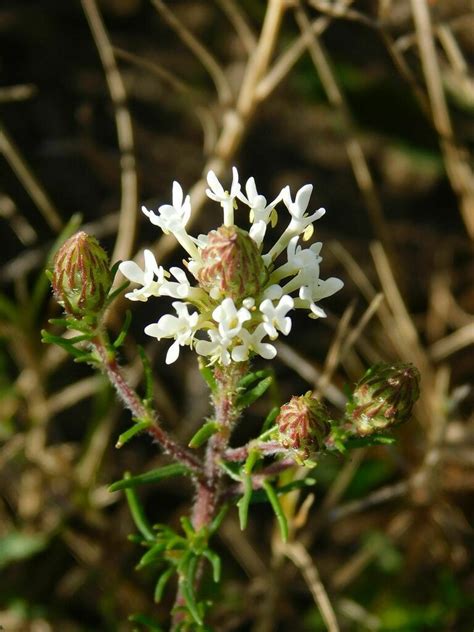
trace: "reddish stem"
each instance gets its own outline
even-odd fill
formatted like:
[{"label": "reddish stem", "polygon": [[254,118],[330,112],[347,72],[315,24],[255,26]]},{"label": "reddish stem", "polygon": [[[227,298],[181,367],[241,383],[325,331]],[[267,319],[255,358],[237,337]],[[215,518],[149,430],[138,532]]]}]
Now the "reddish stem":
[{"label": "reddish stem", "polygon": [[175,460],[186,466],[199,480],[203,480],[203,466],[199,459],[193,454],[178,444],[159,424],[156,414],[148,409],[134,390],[127,382],[123,375],[114,351],[109,348],[102,335],[98,335],[92,343],[100,358],[103,367],[110,381],[125,405],[136,418],[151,421],[150,427],[146,431],[161,446],[163,450]]},{"label": "reddish stem", "polygon": [[288,449],[282,446],[281,442],[275,441],[271,441],[258,443],[252,440],[251,442],[238,448],[229,448],[224,451],[223,458],[227,461],[238,462],[242,462],[246,460],[251,450],[254,450],[258,452],[263,456],[270,456],[278,454],[288,454]]},{"label": "reddish stem", "polygon": [[227,447],[232,431],[241,412],[236,405],[238,382],[246,372],[248,367],[248,363],[239,363],[224,367],[216,367],[214,376],[217,384],[217,388],[213,396],[213,401],[215,412],[215,420],[219,427],[219,431],[210,438],[207,447],[204,466],[205,482],[198,488],[198,492],[193,509],[193,525],[197,530],[210,523],[215,514],[219,500],[223,471],[219,464]]}]

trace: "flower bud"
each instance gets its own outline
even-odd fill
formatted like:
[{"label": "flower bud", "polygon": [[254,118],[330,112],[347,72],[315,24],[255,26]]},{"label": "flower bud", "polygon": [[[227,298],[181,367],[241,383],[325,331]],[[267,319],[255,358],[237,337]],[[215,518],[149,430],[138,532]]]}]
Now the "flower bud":
[{"label": "flower bud", "polygon": [[330,432],[330,426],[328,413],[323,403],[319,400],[312,397],[310,391],[302,396],[293,396],[289,402],[281,407],[280,412],[276,420],[279,432],[279,440],[283,446],[295,452],[298,460],[304,461],[313,456],[323,448],[324,442]]},{"label": "flower bud", "polygon": [[81,231],[69,238],[56,253],[53,266],[52,287],[57,300],[63,306],[66,313],[78,319],[82,319],[86,317],[95,318],[100,314],[104,307],[106,298],[111,286],[112,281],[107,254],[95,238]]},{"label": "flower bud", "polygon": [[246,297],[258,297],[268,278],[268,272],[256,244],[247,232],[235,226],[222,226],[216,230],[211,231],[208,236],[208,242],[201,253],[203,265],[198,274],[199,284],[214,297],[217,295],[232,298],[237,305]]},{"label": "flower bud", "polygon": [[348,431],[359,436],[367,436],[405,422],[410,418],[413,406],[419,396],[419,387],[420,373],[413,364],[399,363],[393,365],[381,363],[369,369],[364,376],[357,384],[354,390],[352,401],[347,404],[345,417]]}]

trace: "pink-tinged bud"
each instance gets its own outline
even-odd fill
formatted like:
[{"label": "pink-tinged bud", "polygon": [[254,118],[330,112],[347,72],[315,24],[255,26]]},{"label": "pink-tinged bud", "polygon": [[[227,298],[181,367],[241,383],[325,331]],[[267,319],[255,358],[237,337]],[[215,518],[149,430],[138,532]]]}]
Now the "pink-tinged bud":
[{"label": "pink-tinged bud", "polygon": [[198,275],[200,286],[210,293],[214,292],[225,298],[232,298],[237,305],[245,298],[250,297],[257,298],[268,279],[268,272],[256,244],[247,232],[235,226],[222,226],[216,230],[211,231],[208,236],[208,243],[201,253],[203,265]]},{"label": "pink-tinged bud", "polygon": [[405,422],[410,418],[413,406],[420,394],[419,386],[420,376],[419,372],[413,364],[399,363],[393,365],[381,363],[370,368],[356,386],[353,395],[352,401],[347,404],[345,418],[348,430],[353,434],[360,436],[366,436],[376,433]]},{"label": "pink-tinged bud", "polygon": [[302,396],[293,396],[289,402],[281,407],[280,412],[276,420],[279,432],[279,440],[282,445],[295,453],[299,461],[306,461],[323,449],[324,443],[330,432],[330,419],[325,406],[321,401],[312,397],[310,391]]},{"label": "pink-tinged bud", "polygon": [[56,253],[53,266],[52,287],[57,300],[63,306],[66,313],[78,319],[88,317],[94,319],[102,312],[112,281],[107,254],[95,238],[81,231],[69,238]]}]

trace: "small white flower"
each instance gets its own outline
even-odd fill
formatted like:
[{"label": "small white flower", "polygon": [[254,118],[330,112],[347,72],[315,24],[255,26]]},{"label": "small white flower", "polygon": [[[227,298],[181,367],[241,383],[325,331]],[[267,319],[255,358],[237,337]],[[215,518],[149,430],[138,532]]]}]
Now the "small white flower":
[{"label": "small white flower", "polygon": [[306,227],[322,217],[326,212],[324,208],[320,208],[311,215],[307,217],[306,212],[312,192],[313,186],[309,184],[300,188],[296,195],[294,202],[292,200],[289,186],[285,187],[282,192],[282,198],[292,218],[288,230],[294,234],[300,234],[305,231]]},{"label": "small white flower", "polygon": [[295,299],[295,306],[300,307],[309,308],[314,316],[315,317],[325,317],[326,315],[323,309],[317,306],[315,302],[328,297],[334,294],[342,288],[344,284],[340,279],[333,277],[326,280],[318,279],[316,283],[312,286],[304,286],[300,288],[299,295],[299,299]]},{"label": "small white flower", "polygon": [[224,212],[224,225],[229,226],[234,225],[234,204],[235,198],[239,195],[241,188],[237,169],[233,166],[232,170],[233,176],[230,192],[226,191],[218,179],[214,171],[210,170],[207,176],[208,189],[206,189],[206,193],[210,199],[220,203]]},{"label": "small white flower", "polygon": [[232,352],[232,359],[237,362],[246,361],[252,351],[256,353],[265,359],[271,359],[275,357],[277,352],[275,347],[268,343],[262,343],[262,339],[267,335],[263,324],[260,324],[252,334],[245,329],[242,329],[239,335],[242,344],[235,346]]},{"label": "small white flower", "polygon": [[178,182],[174,181],[172,188],[172,204],[165,204],[160,206],[157,214],[143,207],[142,210],[149,218],[152,223],[160,227],[164,233],[173,232],[184,229],[189,219],[191,212],[190,196],[188,194],[185,198],[182,188]]},{"label": "small white flower", "polygon": [[153,254],[150,250],[144,250],[144,267],[143,271],[134,261],[125,261],[119,264],[119,271],[129,280],[142,286],[124,295],[130,300],[144,302],[151,296],[159,296],[160,288],[164,280],[164,271],[163,267],[159,267]]},{"label": "small white flower", "polygon": [[294,308],[294,300],[288,295],[283,295],[276,306],[269,299],[265,299],[260,305],[260,311],[263,316],[263,327],[271,339],[276,339],[278,336],[277,330],[282,332],[284,335],[288,335],[291,329],[292,323],[291,318],[287,316],[288,312]]},{"label": "small white flower", "polygon": [[231,340],[241,332],[243,323],[251,319],[250,311],[245,307],[241,307],[238,311],[232,298],[225,298],[222,302],[213,312],[212,317],[218,324],[219,333],[221,337]]},{"label": "small white flower", "polygon": [[148,210],[145,206],[142,206],[142,211],[149,219],[152,224],[159,226],[165,234],[171,233],[188,253],[193,257],[199,258],[198,250],[193,240],[186,232],[185,227],[191,215],[191,204],[189,194],[185,198],[182,188],[178,182],[174,181],[172,189],[172,204],[167,204],[161,205],[158,209],[158,215],[153,211]]},{"label": "small white flower", "polygon": [[292,238],[304,233],[303,237],[305,240],[310,238],[313,231],[312,223],[322,217],[325,213],[325,208],[320,208],[311,215],[306,215],[306,211],[308,206],[313,187],[308,184],[300,188],[297,193],[293,202],[292,200],[289,186],[285,187],[281,192],[282,199],[288,210],[291,216],[291,220],[287,228],[268,254],[267,256],[270,260],[274,260],[283,250]]},{"label": "small white flower", "polygon": [[231,360],[231,356],[228,348],[231,343],[231,340],[227,338],[222,338],[217,330],[211,329],[207,331],[211,341],[201,340],[196,341],[195,348],[199,355],[210,356],[210,363],[219,362],[225,366],[229,365]]},{"label": "small white flower", "polygon": [[281,192],[269,205],[263,195],[258,194],[254,178],[252,177],[247,180],[246,187],[246,196],[240,193],[238,198],[250,207],[250,220],[252,224],[249,233],[251,238],[260,246],[265,236],[268,223],[272,220],[272,226],[276,225],[277,216],[275,207],[281,199]]},{"label": "small white flower", "polygon": [[276,282],[290,275],[297,275],[297,281],[290,281],[291,289],[285,286],[285,292],[289,293],[301,285],[305,284],[306,279],[319,279],[319,265],[322,260],[320,253],[322,246],[321,242],[314,243],[308,248],[304,249],[297,245],[300,236],[295,236],[290,241],[287,248],[287,262],[275,270],[271,276],[271,280]]},{"label": "small white flower", "polygon": [[160,295],[165,296],[169,296],[173,298],[184,299],[188,298],[191,288],[190,283],[184,271],[178,267],[170,267],[170,273],[176,280],[176,282],[172,281],[165,281],[162,285],[160,292]]},{"label": "small white flower", "polygon": [[177,314],[177,317],[169,314],[162,316],[157,323],[148,325],[145,329],[145,333],[150,336],[155,337],[159,340],[163,338],[175,338],[175,341],[168,350],[166,358],[166,364],[171,364],[178,358],[179,354],[180,346],[191,345],[195,333],[199,318],[198,312],[189,314],[187,305],[180,302],[173,302],[172,304]]}]

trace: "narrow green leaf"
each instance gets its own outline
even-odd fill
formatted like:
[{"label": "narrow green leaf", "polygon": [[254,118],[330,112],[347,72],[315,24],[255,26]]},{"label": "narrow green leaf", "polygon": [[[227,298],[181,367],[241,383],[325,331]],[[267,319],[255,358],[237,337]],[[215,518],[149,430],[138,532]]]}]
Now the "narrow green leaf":
[{"label": "narrow green leaf", "polygon": [[120,332],[116,339],[112,345],[117,350],[123,343],[125,339],[129,329],[132,319],[131,310],[126,310],[125,319]]},{"label": "narrow green leaf", "polygon": [[112,280],[112,284],[115,279],[115,277],[119,269],[121,262],[120,260],[114,263],[110,269],[110,276]]},{"label": "narrow green leaf", "polygon": [[250,475],[256,463],[257,463],[261,456],[260,452],[256,449],[250,449],[248,456],[245,463],[244,468],[245,472]]},{"label": "narrow green leaf", "polygon": [[288,537],[288,526],[287,521],[282,508],[280,502],[276,493],[269,481],[264,481],[262,485],[266,493],[274,512],[278,522],[281,536],[283,541],[286,542]]},{"label": "narrow green leaf", "polygon": [[211,523],[208,528],[210,535],[214,534],[220,527],[225,516],[229,508],[230,504],[226,502],[221,508],[219,512],[215,517]]},{"label": "narrow green leaf", "polygon": [[237,504],[239,515],[240,528],[242,531],[246,529],[248,521],[248,512],[253,490],[252,483],[252,477],[248,474],[244,474],[242,478],[242,482],[244,487],[244,494],[240,499]]},{"label": "narrow green leaf", "polygon": [[123,479],[112,484],[109,488],[110,492],[118,491],[124,489],[134,488],[143,484],[155,483],[163,479],[175,476],[186,475],[190,473],[187,467],[181,464],[172,464],[170,465],[161,467],[137,476],[126,475]]},{"label": "narrow green leaf", "polygon": [[258,384],[237,398],[236,404],[238,408],[245,408],[249,406],[261,397],[269,387],[272,382],[272,376],[268,376],[257,383]]},{"label": "narrow green leaf", "polygon": [[78,331],[82,331],[84,333],[90,333],[90,325],[87,323],[69,316],[68,317],[54,318],[49,319],[48,322],[53,325],[70,329]]},{"label": "narrow green leaf", "polygon": [[209,421],[202,426],[195,434],[188,443],[188,447],[193,448],[198,448],[205,442],[213,435],[219,431],[219,424],[214,421]]},{"label": "narrow green leaf", "polygon": [[213,371],[211,367],[207,366],[204,359],[200,357],[199,360],[199,369],[202,376],[208,385],[212,393],[215,393],[217,389],[217,383],[215,379]]},{"label": "narrow green leaf", "polygon": [[120,448],[137,434],[147,429],[150,425],[150,421],[143,421],[136,424],[123,433],[119,436],[115,446],[116,448]]},{"label": "narrow green leaf", "polygon": [[[293,491],[302,489],[309,486],[314,486],[317,482],[317,480],[311,476],[305,477],[307,478],[291,481],[290,483],[278,487],[274,490],[278,497]],[[251,504],[259,504],[268,502],[268,497],[266,493],[263,489],[253,490],[251,501]]]},{"label": "narrow green leaf", "polygon": [[379,445],[389,445],[395,443],[396,439],[392,437],[384,435],[374,435],[369,437],[351,438],[345,441],[345,448],[349,449],[367,447]]},{"label": "narrow green leaf", "polygon": [[213,580],[216,584],[220,581],[221,573],[221,560],[219,556],[213,551],[209,549],[205,549],[203,553],[204,557],[206,557],[210,563],[212,567],[213,573]]},{"label": "narrow green leaf", "polygon": [[273,425],[280,411],[280,407],[276,406],[277,407],[273,407],[267,416],[263,424],[262,429],[262,434],[268,431]]},{"label": "narrow green leaf", "polygon": [[147,630],[150,630],[154,632],[164,632],[164,630],[159,624],[149,617],[145,615],[141,614],[134,614],[129,616],[128,620],[132,623],[137,623],[141,625],[146,626]]},{"label": "narrow green leaf", "polygon": [[196,602],[194,592],[191,585],[187,579],[182,579],[180,582],[180,586],[184,599],[189,612],[193,618],[196,624],[201,626],[203,625],[203,621],[198,608],[198,604]]},{"label": "narrow green leaf", "polygon": [[241,479],[239,472],[239,464],[232,463],[228,463],[224,461],[219,461],[219,465],[226,473],[229,477],[240,483]]},{"label": "narrow green leaf", "polygon": [[[155,534],[145,515],[143,508],[137,495],[134,489],[130,488],[125,490],[127,500],[134,523],[147,541],[152,542],[156,541]],[[131,476],[128,473],[124,477]]]},{"label": "narrow green leaf", "polygon": [[159,603],[163,596],[164,591],[168,582],[174,573],[174,568],[172,567],[162,573],[156,584],[154,595],[154,599],[155,603]]},{"label": "narrow green leaf", "polygon": [[131,282],[127,281],[122,284],[115,290],[109,294],[105,302],[105,307],[108,307],[115,299],[118,295],[120,295],[129,285],[130,283]]},{"label": "narrow green leaf", "polygon": [[155,545],[144,554],[141,558],[137,566],[138,569],[148,565],[156,561],[162,557],[162,553],[166,550],[167,546],[167,542],[160,542]]},{"label": "narrow green leaf", "polygon": [[238,389],[245,390],[254,382],[258,380],[261,380],[270,376],[270,371],[266,370],[261,370],[252,372],[243,377],[238,383]]},{"label": "narrow green leaf", "polygon": [[90,353],[86,351],[75,348],[69,339],[64,338],[51,334],[46,330],[42,330],[41,333],[43,343],[51,344],[55,344],[63,348],[78,361],[88,361],[93,358]]},{"label": "narrow green leaf", "polygon": [[184,532],[188,540],[192,540],[196,534],[196,532],[190,520],[187,516],[184,516],[180,518],[180,522]]}]

